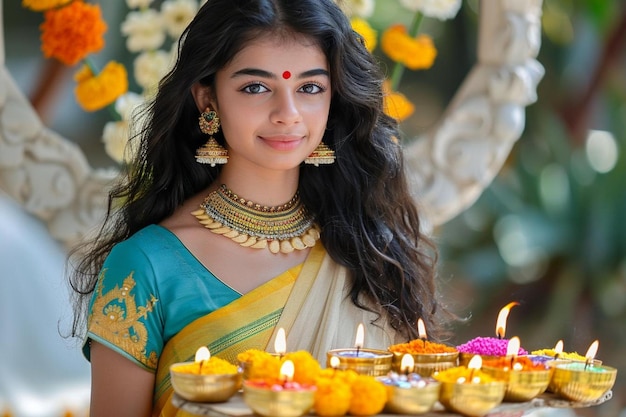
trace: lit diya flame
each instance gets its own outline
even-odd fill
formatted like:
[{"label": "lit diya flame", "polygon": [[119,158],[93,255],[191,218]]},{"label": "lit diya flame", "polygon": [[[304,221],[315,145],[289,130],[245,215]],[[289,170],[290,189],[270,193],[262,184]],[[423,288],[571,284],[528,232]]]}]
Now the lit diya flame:
[{"label": "lit diya flame", "polygon": [[555,355],[554,356],[555,360],[556,358],[557,360],[563,351],[563,349],[564,345],[562,340],[559,340],[556,344],[554,348]]},{"label": "lit diya flame", "polygon": [[586,361],[585,366],[586,370],[587,366],[591,364],[594,359],[596,355],[598,350],[599,342],[598,340],[595,340],[590,346],[587,351],[585,355]]},{"label": "lit diya flame", "polygon": [[420,339],[425,340],[427,339],[427,335],[424,323],[422,319],[420,318],[419,317],[417,325],[418,329],[418,334]]},{"label": "lit diya flame", "polygon": [[331,368],[335,370],[339,367],[340,363],[340,359],[336,356],[332,356],[330,359],[330,364]]},{"label": "lit diya flame", "polygon": [[[473,376],[475,371],[480,369],[482,366],[482,359],[480,355],[474,355],[467,365],[467,367],[470,371],[469,377],[467,382],[473,382],[474,378]],[[478,382],[480,381],[475,381]]]},{"label": "lit diya flame", "polygon": [[510,339],[507,345],[506,357],[510,359],[511,364],[511,368],[515,370],[520,370],[524,367],[520,364],[514,362],[517,357],[519,352],[520,346],[520,341],[519,337],[515,336]]},{"label": "lit diya flame", "polygon": [[274,346],[275,352],[277,354],[281,357],[286,353],[286,336],[284,328],[280,327],[282,328],[279,328],[277,333]]},{"label": "lit diya flame", "polygon": [[514,301],[515,302],[511,302],[501,309],[498,315],[496,325],[496,335],[499,339],[503,339],[505,337],[506,327],[506,322],[509,314],[512,307],[519,305],[519,303]]},{"label": "lit diya flame", "polygon": [[198,348],[195,354],[195,362],[199,364],[199,373],[201,373],[202,365],[203,367],[204,362],[209,360],[210,358],[210,353],[209,349],[205,346],[201,346],[203,347]]},{"label": "lit diya flame", "polygon": [[355,347],[357,351],[357,357],[359,352],[359,351],[364,345],[364,327],[362,323],[360,323],[357,328],[357,330],[355,340]]},{"label": "lit diya flame", "polygon": [[280,369],[280,380],[284,382],[292,382],[295,371],[294,363],[290,360],[286,360],[282,365]]},{"label": "lit diya flame", "polygon": [[415,365],[413,356],[411,354],[405,353],[402,358],[400,370],[406,375],[413,371]]}]

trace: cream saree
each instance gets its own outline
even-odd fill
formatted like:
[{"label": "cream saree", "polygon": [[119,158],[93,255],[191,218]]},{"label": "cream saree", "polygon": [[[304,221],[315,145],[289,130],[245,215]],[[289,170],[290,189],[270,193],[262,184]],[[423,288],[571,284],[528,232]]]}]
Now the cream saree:
[{"label": "cream saree", "polygon": [[326,353],[330,349],[352,347],[358,323],[363,323],[366,329],[365,347],[385,349],[391,344],[397,342],[394,331],[381,323],[379,327],[371,324],[377,315],[358,308],[347,298],[349,283],[346,269],[336,264],[319,244],[312,249],[296,280],[288,271],[224,307],[191,323],[167,343],[160,358],[156,376],[155,399],[155,415],[165,417],[188,415],[184,411],[176,409],[171,403],[173,392],[169,380],[169,368],[172,363],[192,360],[197,348],[206,344],[214,355],[236,362],[236,354],[250,348],[263,349],[273,352],[273,344],[278,328],[284,328],[287,336],[287,347],[288,351],[307,350],[325,367]]}]

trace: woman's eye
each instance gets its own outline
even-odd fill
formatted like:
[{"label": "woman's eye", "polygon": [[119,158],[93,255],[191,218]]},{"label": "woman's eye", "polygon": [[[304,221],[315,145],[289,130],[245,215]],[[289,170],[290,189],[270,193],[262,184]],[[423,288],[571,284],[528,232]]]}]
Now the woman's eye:
[{"label": "woman's eye", "polygon": [[298,89],[301,91],[308,94],[317,94],[325,91],[325,88],[319,85],[312,83],[310,84],[306,84]]},{"label": "woman's eye", "polygon": [[242,91],[250,94],[258,94],[264,92],[269,91],[266,87],[261,84],[257,83],[253,84],[250,84],[246,86],[242,89]]}]

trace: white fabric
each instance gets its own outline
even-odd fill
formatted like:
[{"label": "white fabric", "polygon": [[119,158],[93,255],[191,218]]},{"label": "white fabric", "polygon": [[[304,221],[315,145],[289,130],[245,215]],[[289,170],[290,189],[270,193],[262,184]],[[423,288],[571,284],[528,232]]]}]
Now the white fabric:
[{"label": "white fabric", "polygon": [[9,411],[14,417],[57,417],[68,411],[83,416],[88,406],[90,384],[89,364],[82,356],[75,341],[62,338],[59,333],[59,320],[61,320],[61,329],[67,330],[71,314],[67,288],[64,282],[65,252],[51,237],[40,221],[28,215],[15,203],[0,193],[0,412]]}]

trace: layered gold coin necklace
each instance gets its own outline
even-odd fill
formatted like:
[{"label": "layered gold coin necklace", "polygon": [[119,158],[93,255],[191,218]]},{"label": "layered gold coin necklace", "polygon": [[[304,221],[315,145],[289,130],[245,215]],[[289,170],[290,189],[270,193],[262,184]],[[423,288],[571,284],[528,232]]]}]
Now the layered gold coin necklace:
[{"label": "layered gold coin necklace", "polygon": [[219,188],[209,194],[197,210],[192,213],[202,224],[212,232],[227,237],[245,247],[260,249],[268,248],[272,253],[289,253],[295,250],[303,250],[315,245],[320,236],[319,230],[306,210],[301,201],[298,193],[287,203],[277,206],[265,206],[243,199],[222,184]]}]

